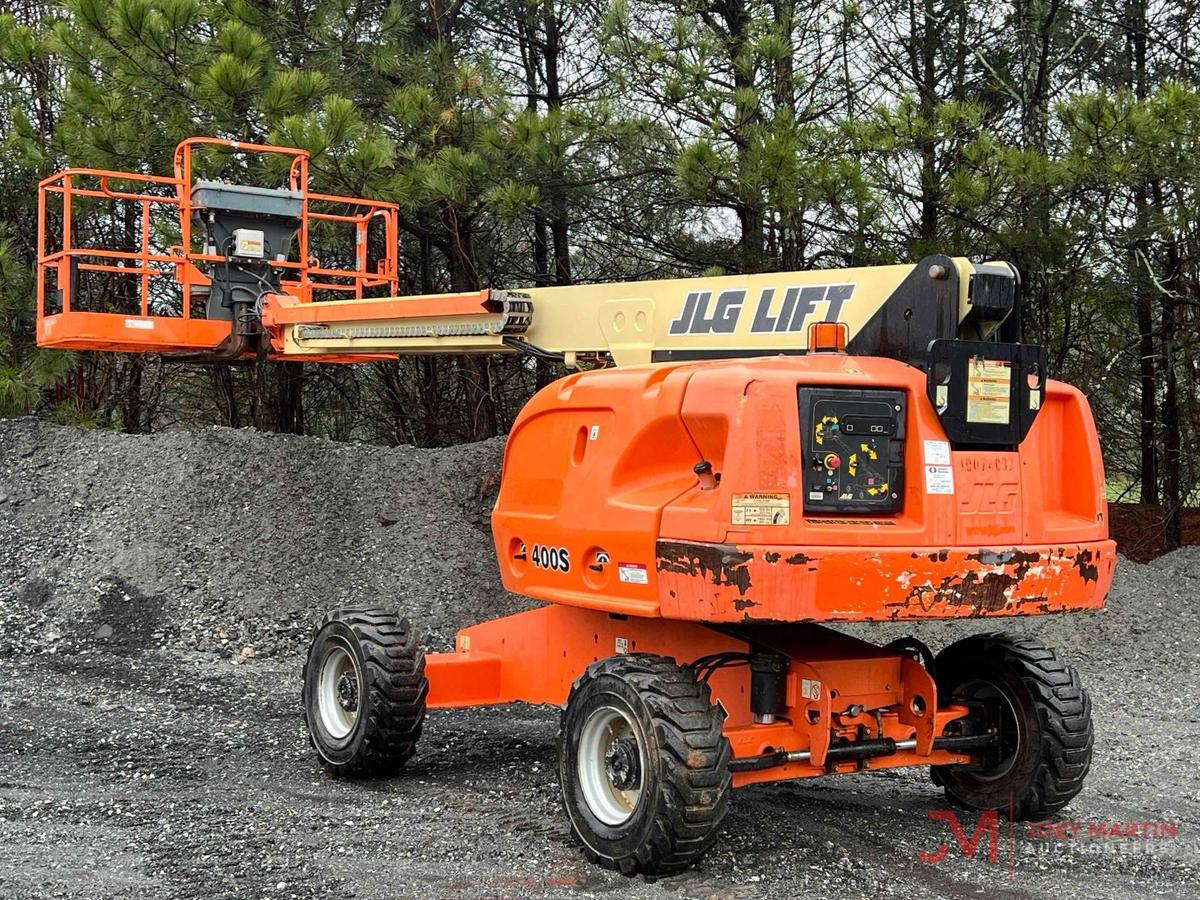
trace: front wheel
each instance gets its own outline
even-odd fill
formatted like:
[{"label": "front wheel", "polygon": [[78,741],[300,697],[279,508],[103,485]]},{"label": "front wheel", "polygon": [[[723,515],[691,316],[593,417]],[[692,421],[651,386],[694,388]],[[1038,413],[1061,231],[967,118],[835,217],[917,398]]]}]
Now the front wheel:
[{"label": "front wheel", "polygon": [[326,769],[336,775],[378,776],[395,773],[415,752],[425,716],[428,689],[424,653],[417,644],[408,621],[382,609],[336,609],[327,614],[316,628],[303,673],[303,703],[305,723],[313,746]]},{"label": "front wheel", "polygon": [[939,697],[970,705],[998,732],[999,746],[976,765],[933,766],[933,780],[943,785],[950,800],[971,808],[1004,811],[1021,820],[1039,820],[1064,808],[1081,789],[1090,765],[1093,743],[1090,699],[1075,670],[1037,640],[1000,634],[985,634],[964,639],[944,649],[935,662]]},{"label": "front wheel", "polygon": [[613,656],[592,664],[573,686],[562,717],[559,753],[559,771],[563,802],[573,830],[589,860],[627,875],[667,875],[696,863],[715,840],[731,796],[730,744],[723,734],[723,716],[710,701],[709,687],[669,658],[647,654]]}]

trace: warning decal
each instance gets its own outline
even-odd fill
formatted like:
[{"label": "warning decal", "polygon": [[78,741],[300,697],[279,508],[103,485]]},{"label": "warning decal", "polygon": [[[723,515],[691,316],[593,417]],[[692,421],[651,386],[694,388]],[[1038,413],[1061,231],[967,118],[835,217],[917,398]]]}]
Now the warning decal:
[{"label": "warning decal", "polygon": [[954,494],[953,470],[951,466],[925,465],[925,485],[927,494]]},{"label": "warning decal", "polygon": [[954,494],[953,471],[951,464],[951,448],[949,442],[936,440],[924,440],[925,486],[927,494]]},{"label": "warning decal", "polygon": [[967,422],[1007,425],[1010,421],[1010,398],[1012,379],[1012,364],[1007,361],[987,360],[981,357],[973,359],[968,368],[967,409]]},{"label": "warning decal", "polygon": [[735,494],[732,498],[732,525],[788,525],[790,516],[790,502],[788,493],[749,493],[747,494]]},{"label": "warning decal", "polygon": [[618,576],[620,582],[634,584],[648,584],[648,573],[646,564],[626,562],[618,562]]},{"label": "warning decal", "polygon": [[924,460],[927,465],[937,465],[939,466],[951,464],[950,445],[948,441],[932,440],[924,440]]}]

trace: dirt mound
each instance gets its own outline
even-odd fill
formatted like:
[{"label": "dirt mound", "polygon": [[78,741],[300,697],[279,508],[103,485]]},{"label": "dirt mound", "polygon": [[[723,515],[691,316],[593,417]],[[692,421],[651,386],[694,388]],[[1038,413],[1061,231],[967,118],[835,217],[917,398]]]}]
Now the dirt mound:
[{"label": "dirt mound", "polygon": [[[222,428],[141,436],[64,428],[33,419],[0,421],[0,600],[12,596],[44,611],[65,632],[96,634],[118,650],[156,642],[203,650],[281,650],[302,644],[319,612],[330,605],[382,603],[412,615],[432,648],[447,647],[458,626],[520,608],[522,602],[499,587],[487,518],[498,486],[503,444],[500,440],[439,450],[370,446]],[[38,643],[55,642],[54,632],[36,635]]]}]

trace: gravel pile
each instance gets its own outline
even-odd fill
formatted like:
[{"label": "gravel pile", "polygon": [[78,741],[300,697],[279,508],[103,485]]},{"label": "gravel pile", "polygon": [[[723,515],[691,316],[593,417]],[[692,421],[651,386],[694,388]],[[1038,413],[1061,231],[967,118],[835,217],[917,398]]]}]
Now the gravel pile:
[{"label": "gravel pile", "polygon": [[[1200,548],[1187,548],[1145,565],[1121,561],[1108,607],[1098,613],[1010,620],[859,627],[877,643],[911,632],[935,647],[989,628],[1034,633],[1077,665],[1093,698],[1097,740],[1092,770],[1083,792],[1059,818],[1086,823],[1170,822],[1179,834],[1166,840],[1044,840],[1004,833],[997,862],[962,857],[944,824],[929,817],[947,803],[920,768],[752,787],[737,792],[720,841],[696,869],[661,882],[631,881],[586,864],[566,829],[555,772],[556,710],[521,706],[431,713],[415,758],[401,778],[349,783],[324,776],[306,742],[299,710],[299,670],[312,625],[328,605],[375,601],[407,611],[435,649],[448,648],[457,627],[523,607],[499,586],[487,523],[500,472],[501,441],[435,451],[359,446],[225,429],[138,437],[62,428],[27,419],[0,424],[0,898],[611,897],[675,900],[683,898],[1061,896],[1189,897],[1200,883],[1200,783],[1192,751],[1200,742]],[[948,840],[951,852],[935,866],[918,858]]]},{"label": "gravel pile", "polygon": [[[262,654],[298,649],[307,639],[315,611],[348,603],[382,603],[411,614],[431,648],[449,647],[455,629],[474,620],[517,610],[521,602],[499,587],[487,520],[498,486],[503,444],[500,440],[435,451],[350,444],[224,428],[141,436],[64,428],[33,419],[0,421],[0,600],[15,595],[40,608],[66,634],[88,630],[118,646],[165,645],[235,654],[247,646]],[[19,635],[54,647],[55,634]]]}]

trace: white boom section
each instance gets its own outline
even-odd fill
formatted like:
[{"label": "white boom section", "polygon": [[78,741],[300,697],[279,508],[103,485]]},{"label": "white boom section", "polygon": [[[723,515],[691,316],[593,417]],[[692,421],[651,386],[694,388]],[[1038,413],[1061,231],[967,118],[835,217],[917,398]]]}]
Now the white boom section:
[{"label": "white boom section", "polygon": [[[324,358],[378,354],[544,352],[561,355],[568,367],[590,357],[610,358],[618,366],[646,364],[656,359],[799,352],[807,348],[808,328],[813,322],[840,321],[847,325],[851,342],[890,302],[911,305],[899,313],[905,318],[929,314],[919,304],[934,305],[934,290],[957,292],[957,324],[966,323],[972,308],[972,280],[982,273],[994,278],[1016,278],[1012,268],[1000,262],[978,266],[963,258],[937,257],[944,262],[886,266],[493,291],[462,295],[438,295],[306,303],[282,295],[272,295],[262,317],[280,354],[289,357],[319,356]],[[975,335],[982,336],[996,327],[991,321],[975,323]]]}]

